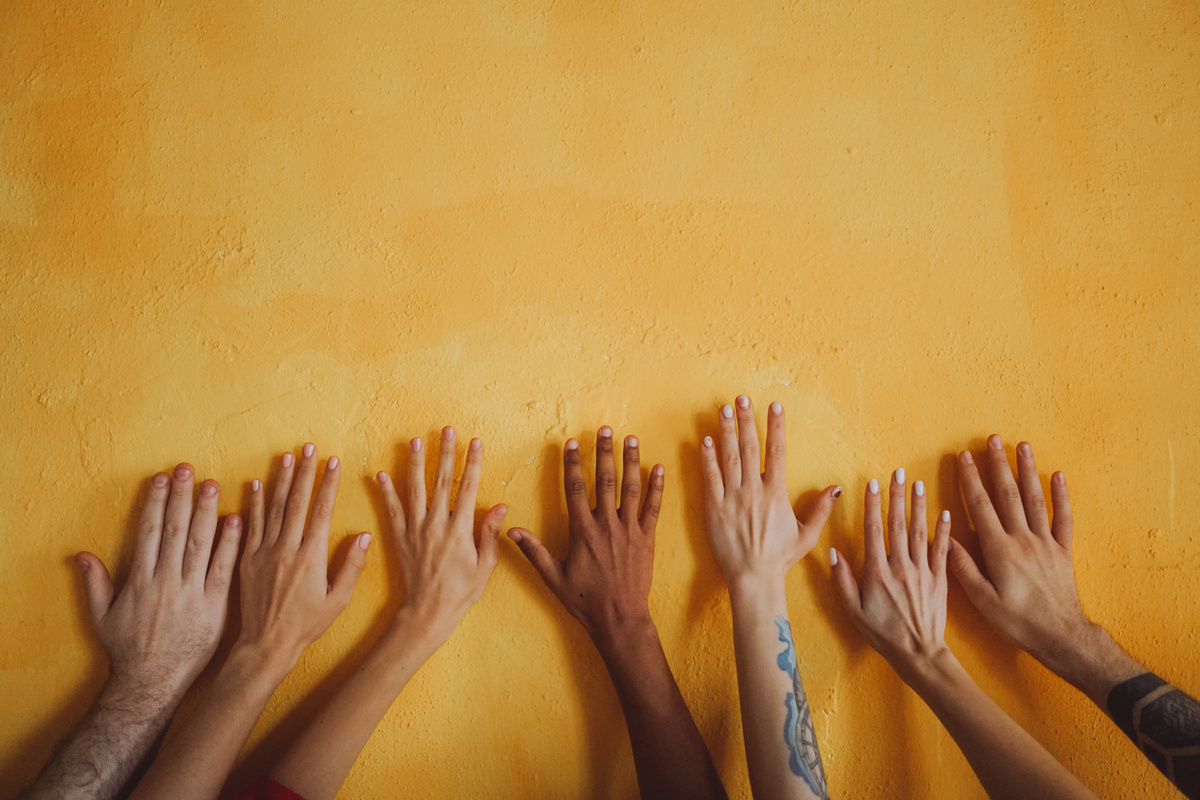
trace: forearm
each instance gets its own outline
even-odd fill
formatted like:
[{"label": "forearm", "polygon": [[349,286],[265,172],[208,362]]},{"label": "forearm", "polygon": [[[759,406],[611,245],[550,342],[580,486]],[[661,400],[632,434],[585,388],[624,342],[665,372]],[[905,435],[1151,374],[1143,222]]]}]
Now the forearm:
[{"label": "forearm", "polygon": [[725,798],[726,794],[707,748],[683,699],[663,651],[656,627],[648,619],[591,635],[614,683],[624,714],[633,752],[641,797],[645,800],[653,798]]},{"label": "forearm", "polygon": [[133,799],[168,798],[175,800],[196,800],[216,798],[225,782],[237,756],[274,691],[295,663],[295,656],[282,656],[268,648],[235,647],[196,710],[170,739],[132,795]]},{"label": "forearm", "polygon": [[111,678],[83,720],[62,744],[33,785],[21,795],[22,800],[106,800],[122,793],[144,768],[165,731],[181,700],[182,692],[156,693],[143,687],[131,688]]},{"label": "forearm", "polygon": [[901,672],[901,676],[924,700],[943,724],[967,759],[991,800],[1022,800],[1028,796],[1057,800],[1095,798],[1090,792],[1039,744],[988,697],[969,676],[949,650],[944,650],[920,666]]},{"label": "forearm", "polygon": [[335,796],[372,733],[406,684],[449,636],[401,611],[396,621],[376,644],[351,676],[300,733],[277,764],[269,770],[270,777],[308,800],[321,800]]},{"label": "forearm", "polygon": [[787,611],[783,580],[766,582],[744,581],[730,586],[738,683],[744,737],[752,792],[757,797],[788,798],[828,798],[828,791],[808,704],[802,684]]}]

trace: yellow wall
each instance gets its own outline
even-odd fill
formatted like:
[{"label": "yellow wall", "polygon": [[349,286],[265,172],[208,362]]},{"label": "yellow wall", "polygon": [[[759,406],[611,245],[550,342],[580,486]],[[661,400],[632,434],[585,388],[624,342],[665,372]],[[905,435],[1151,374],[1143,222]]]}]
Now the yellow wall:
[{"label": "yellow wall", "polygon": [[[902,464],[962,521],[949,455],[993,431],[1033,441],[1043,469],[1067,471],[1077,517],[1077,565],[1083,602],[1132,652],[1184,687],[1200,691],[1199,417],[1200,9],[1191,1],[842,3],[332,2],[90,3],[6,0],[0,8],[0,399],[7,442],[0,456],[0,698],[0,792],[12,795],[80,716],[104,672],[69,556],[83,548],[127,566],[135,512],[148,475],[186,459],[224,484],[223,511],[240,509],[246,484],[282,451],[311,439],[347,464],[334,527],[340,536],[382,525],[368,476],[396,465],[402,442],[450,422],[488,446],[480,504],[510,503],[510,519],[563,544],[558,455],[561,442],[609,422],[669,469],[651,602],[672,665],[733,796],[747,798],[727,598],[702,526],[695,444],[736,392],[788,406],[794,494],[838,481],[850,490],[821,541],[860,556],[861,487]],[[633,795],[635,778],[619,711],[599,658],[509,543],[485,596],[393,707],[350,777],[343,796],[604,797]],[[833,790],[840,797],[983,797],[952,741],[839,612],[827,565],[813,557],[794,569],[787,583],[801,664]],[[991,634],[954,587],[948,637],[970,671],[1013,716],[1102,795],[1173,796],[1095,708]],[[306,710],[377,631],[397,572],[375,547],[351,607],[283,684],[250,743],[271,750],[279,724]]]}]

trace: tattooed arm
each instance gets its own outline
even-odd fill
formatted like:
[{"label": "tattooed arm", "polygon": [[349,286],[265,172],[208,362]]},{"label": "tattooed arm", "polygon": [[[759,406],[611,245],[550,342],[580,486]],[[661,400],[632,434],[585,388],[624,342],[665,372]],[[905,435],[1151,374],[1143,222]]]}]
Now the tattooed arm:
[{"label": "tattooed arm", "polygon": [[885,554],[878,481],[870,480],[865,499],[864,532],[865,565],[860,588],[846,560],[830,549],[834,577],[848,614],[875,650],[886,658],[903,680],[923,698],[952,736],[992,800],[1022,800],[1029,797],[1066,800],[1083,800],[1095,797],[974,683],[945,644],[946,602],[946,559],[949,547],[950,515],[942,511],[931,548],[928,543],[924,486],[920,480],[913,484],[911,522],[905,520],[906,475],[898,469],[891,480],[888,530],[892,553]]},{"label": "tattooed arm", "polygon": [[961,453],[958,462],[959,481],[967,507],[979,536],[986,578],[964,547],[952,541],[948,565],[974,605],[999,632],[1090,698],[1189,799],[1200,800],[1200,702],[1160,680],[1129,656],[1102,627],[1091,621],[1082,609],[1074,576],[1072,554],[1073,523],[1065,477],[1058,471],[1050,480],[1053,520],[1049,518],[1031,446],[1024,441],[1016,449],[1018,473],[1015,481],[1000,436],[990,436],[984,461],[991,474],[994,501],[984,487],[970,451]]},{"label": "tattooed arm", "polygon": [[765,798],[828,798],[828,791],[809,706],[803,689],[787,611],[784,574],[813,548],[841,490],[830,486],[820,496],[813,512],[803,522],[797,520],[788,499],[785,483],[785,435],[782,405],[773,402],[768,415],[766,472],[759,474],[759,446],[750,399],[743,394],[737,400],[737,421],[733,407],[726,405],[719,411],[720,455],[710,437],[705,437],[701,449],[706,491],[706,520],[714,551],[728,584],[732,608],[735,655],[745,745],[753,795]]}]

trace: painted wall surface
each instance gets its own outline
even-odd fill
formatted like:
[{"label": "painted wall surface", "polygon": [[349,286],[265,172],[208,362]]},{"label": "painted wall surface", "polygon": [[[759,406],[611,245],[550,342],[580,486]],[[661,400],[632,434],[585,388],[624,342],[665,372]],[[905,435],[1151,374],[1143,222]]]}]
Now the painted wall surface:
[{"label": "painted wall surface", "polygon": [[[0,452],[0,699],[0,794],[13,795],[80,716],[105,675],[70,556],[87,548],[124,570],[147,477],[184,459],[223,484],[222,511],[243,509],[248,482],[306,439],[346,462],[334,538],[383,525],[369,476],[397,465],[405,441],[451,423],[487,446],[481,505],[509,503],[509,520],[565,542],[558,448],[606,423],[642,437],[644,461],[667,464],[668,492],[659,531],[652,605],[672,665],[733,797],[748,797],[726,594],[702,525],[697,443],[737,392],[788,407],[794,497],[836,481],[849,489],[822,540],[860,559],[862,486],[899,465],[926,482],[969,542],[950,455],[993,432],[1033,442],[1043,470],[1065,469],[1074,495],[1078,579],[1085,608],[1137,656],[1192,693],[1200,690],[1200,352],[1200,5],[1185,1],[798,3],[331,2],[85,3],[6,0],[0,8],[0,385],[5,447]],[[349,778],[343,797],[633,797],[634,772],[619,707],[597,654],[509,543],[485,596],[394,705]],[[813,556],[788,576],[793,628],[831,786],[839,797],[984,797],[954,743],[841,614],[826,564]],[[1102,796],[1173,797],[1170,787],[1084,698],[996,638],[953,586],[948,639],[969,670],[1003,707]],[[375,546],[352,605],[282,686],[252,737],[242,772],[259,765],[374,639],[398,581],[395,565]]]}]

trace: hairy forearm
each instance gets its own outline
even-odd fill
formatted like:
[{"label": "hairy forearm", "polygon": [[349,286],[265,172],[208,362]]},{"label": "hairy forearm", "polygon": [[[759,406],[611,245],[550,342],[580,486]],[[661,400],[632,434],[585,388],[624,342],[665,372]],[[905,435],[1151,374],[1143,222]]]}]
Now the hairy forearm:
[{"label": "hairy forearm", "polygon": [[235,647],[194,713],[179,728],[164,747],[132,795],[133,799],[168,798],[175,800],[207,800],[218,797],[237,756],[274,691],[295,663],[295,656],[272,653],[270,648]]},{"label": "hairy forearm", "polygon": [[923,699],[943,724],[967,759],[991,800],[1016,800],[1033,797],[1055,800],[1082,800],[1095,797],[1039,744],[988,697],[969,676],[948,649],[910,669],[899,669],[901,676]]},{"label": "hairy forearm", "polygon": [[270,777],[308,800],[321,800],[334,797],[378,724],[407,683],[449,635],[426,624],[402,611],[352,675],[304,728],[276,765],[269,770]]},{"label": "hairy forearm", "polygon": [[828,789],[806,696],[800,679],[798,662],[787,612],[783,580],[773,581],[745,581],[730,585],[738,684],[745,744],[752,791],[756,797],[794,798],[828,798]]},{"label": "hairy forearm", "polygon": [[613,681],[625,718],[633,752],[641,797],[645,800],[656,798],[725,798],[726,794],[710,755],[681,694],[668,664],[655,626],[648,617],[643,621],[618,626],[610,630],[592,632],[592,637]]},{"label": "hairy forearm", "polygon": [[111,678],[83,720],[60,746],[37,780],[21,796],[22,800],[106,800],[122,793],[144,768],[165,731],[181,700],[183,693],[170,691],[157,692],[152,688],[130,686]]}]

